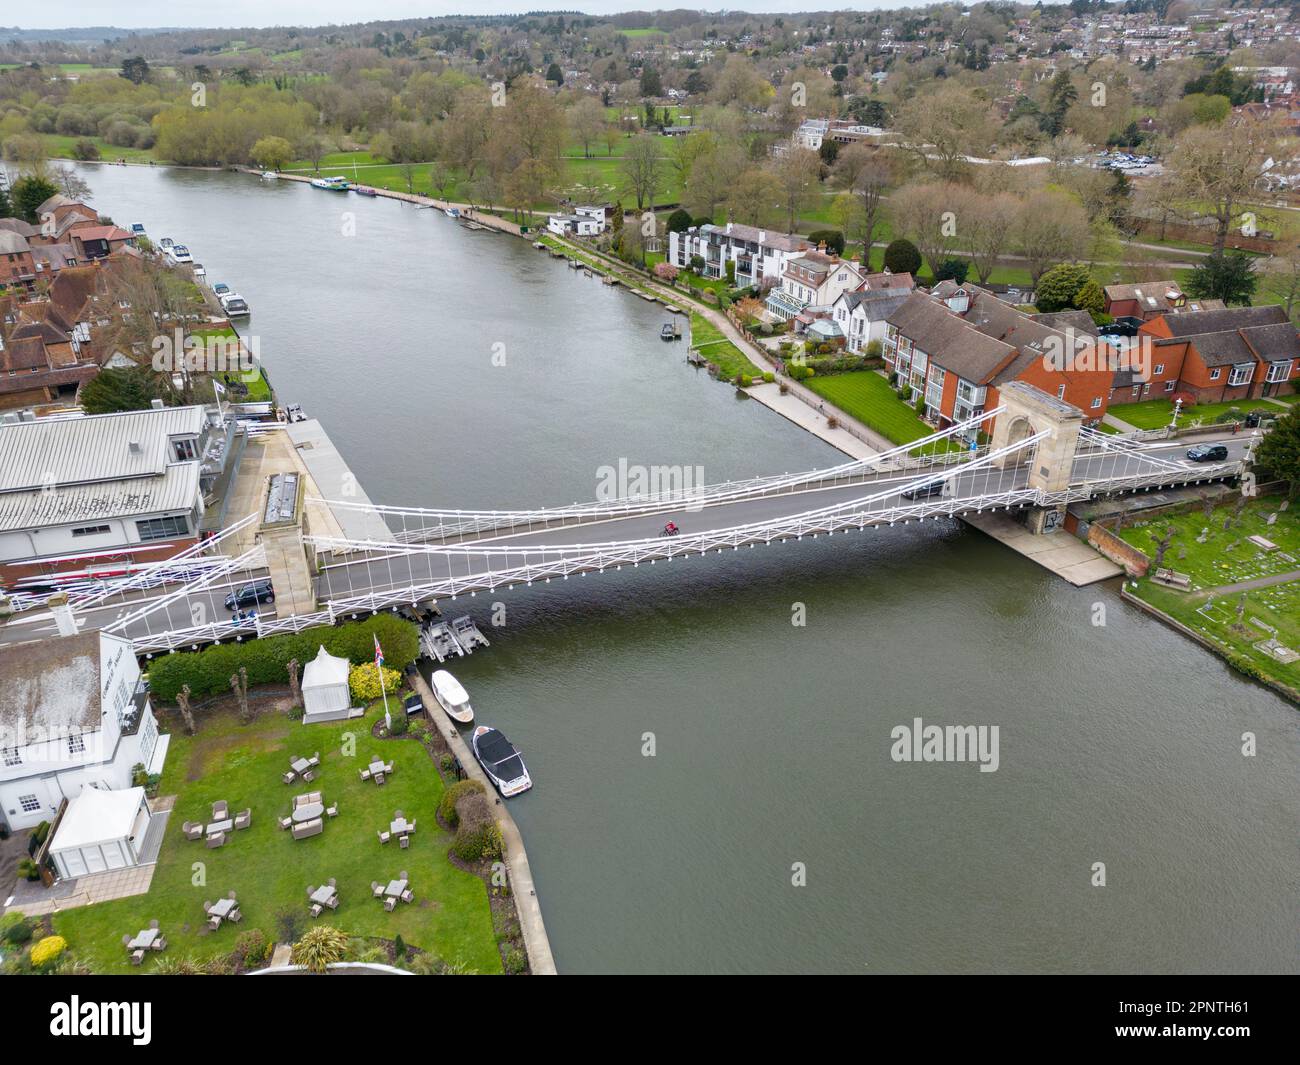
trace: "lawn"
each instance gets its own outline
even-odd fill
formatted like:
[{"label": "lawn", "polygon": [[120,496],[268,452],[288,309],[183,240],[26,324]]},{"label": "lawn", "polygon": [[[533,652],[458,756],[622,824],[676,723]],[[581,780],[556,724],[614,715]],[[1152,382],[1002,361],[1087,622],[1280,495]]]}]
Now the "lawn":
[{"label": "lawn", "polygon": [[[913,408],[900,399],[885,377],[874,371],[866,370],[808,379],[804,383],[823,398],[896,444],[906,444],[933,434],[935,430],[920,419]],[[943,450],[957,450],[957,445],[949,444]]]},{"label": "lawn", "polygon": [[[233,714],[202,715],[199,733],[191,738],[171,722],[162,723],[172,738],[159,794],[178,796],[148,894],[64,911],[54,917],[55,929],[97,973],[151,971],[152,956],[139,971],[131,967],[120,938],[158,920],[168,941],[167,955],[203,959],[230,952],[242,930],[260,929],[273,941],[295,940],[314,923],[308,911],[307,887],[336,878],[341,905],[318,919],[363,939],[390,940],[399,933],[407,943],[484,973],[500,973],[501,963],[483,881],[448,861],[449,835],[439,828],[434,814],[444,786],[426,749],[414,739],[376,740],[370,732],[382,709],[363,720],[306,726],[278,713],[263,714],[246,726]],[[211,850],[182,836],[182,821],[210,821],[210,803],[224,798],[232,811],[252,808],[252,827],[232,834],[225,847]],[[339,817],[326,820],[323,834],[296,842],[275,820],[289,813],[292,796],[306,790],[322,790],[326,805],[338,802]],[[388,913],[370,894],[370,883],[394,878],[407,869],[416,901]],[[237,892],[244,920],[209,932],[202,904],[233,891]],[[291,757],[320,750],[322,765],[315,783],[286,786],[280,781]],[[419,823],[409,850],[379,843],[376,832],[387,828],[396,808]],[[395,772],[383,788],[359,779],[358,770],[374,755],[394,762]]]},{"label": "lawn", "polygon": [[[254,373],[244,373],[232,372],[230,376],[247,386],[247,394],[231,397],[237,402],[264,402],[272,400],[271,391],[260,364]],[[201,338],[220,337],[234,339],[240,336],[232,326],[193,329],[191,335]],[[222,377],[222,373],[218,371],[215,376]]]},{"label": "lawn", "polygon": [[[1165,398],[1131,403],[1112,404],[1108,411],[1115,417],[1141,429],[1159,429],[1169,425],[1172,419],[1173,403]],[[1179,417],[1179,427],[1186,427],[1197,424],[1214,422],[1218,416],[1234,409],[1244,413],[1258,409],[1272,416],[1284,415],[1286,411],[1274,403],[1260,399],[1220,403],[1198,404],[1188,407],[1184,407]]]},{"label": "lawn", "polygon": [[698,312],[692,311],[690,326],[690,346],[718,369],[720,378],[730,381],[739,373],[760,380],[764,371],[756,365],[710,321]]}]

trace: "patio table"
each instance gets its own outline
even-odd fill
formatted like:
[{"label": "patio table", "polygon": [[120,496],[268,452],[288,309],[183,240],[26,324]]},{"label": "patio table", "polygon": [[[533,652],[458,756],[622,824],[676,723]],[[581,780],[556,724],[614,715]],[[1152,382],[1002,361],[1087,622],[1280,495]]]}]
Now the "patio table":
[{"label": "patio table", "polygon": [[310,802],[296,807],[291,813],[292,820],[296,823],[300,823],[316,819],[322,816],[324,812],[324,804],[317,802]]},{"label": "patio table", "polygon": [[323,906],[328,904],[334,897],[336,893],[336,888],[329,885],[322,885],[310,896],[311,902]]},{"label": "patio table", "polygon": [[390,822],[390,832],[394,835],[403,835],[410,831],[411,825],[405,818],[400,818]]},{"label": "patio table", "polygon": [[372,776],[377,773],[384,773],[386,769],[385,763],[375,760],[369,764],[368,768],[372,775]]},{"label": "patio table", "polygon": [[394,897],[398,897],[407,889],[408,880],[392,880],[387,886],[384,892],[386,896]]},{"label": "patio table", "polygon": [[206,826],[206,835],[212,835],[220,832],[233,831],[233,819],[226,819],[221,821],[214,822]]},{"label": "patio table", "polygon": [[209,912],[209,916],[215,916],[225,919],[232,910],[236,908],[238,904],[236,900],[228,898],[224,898],[217,901],[211,908]]},{"label": "patio table", "polygon": [[300,775],[312,767],[308,759],[300,758],[291,762],[291,769],[296,773]]},{"label": "patio table", "polygon": [[128,944],[126,949],[130,952],[140,949],[147,950],[151,948],[154,941],[162,933],[157,929],[150,928],[141,930],[133,940]]}]

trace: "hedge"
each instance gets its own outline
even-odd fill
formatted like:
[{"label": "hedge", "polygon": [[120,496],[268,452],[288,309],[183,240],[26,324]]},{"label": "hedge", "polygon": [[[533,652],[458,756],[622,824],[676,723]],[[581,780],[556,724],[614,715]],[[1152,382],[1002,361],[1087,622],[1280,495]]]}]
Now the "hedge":
[{"label": "hedge", "polygon": [[466,779],[457,782],[446,788],[439,803],[438,811],[439,815],[446,824],[454,829],[458,824],[457,802],[464,796],[471,793],[483,793],[485,789],[481,783],[472,779]]},{"label": "hedge", "polygon": [[454,804],[459,828],[450,849],[461,860],[468,862],[500,857],[503,851],[503,841],[500,829],[493,816],[485,795],[481,792],[468,792]]},{"label": "hedge", "polygon": [[419,656],[418,626],[391,613],[382,613],[363,620],[240,642],[217,644],[200,651],[176,653],[158,658],[149,663],[148,674],[152,693],[161,701],[173,702],[184,684],[189,684],[193,698],[228,692],[231,676],[245,666],[250,685],[271,683],[288,684],[287,664],[296,657],[302,669],[317,656],[320,645],[330,653],[357,663],[374,660],[374,638],[378,636],[388,666],[402,670]]}]

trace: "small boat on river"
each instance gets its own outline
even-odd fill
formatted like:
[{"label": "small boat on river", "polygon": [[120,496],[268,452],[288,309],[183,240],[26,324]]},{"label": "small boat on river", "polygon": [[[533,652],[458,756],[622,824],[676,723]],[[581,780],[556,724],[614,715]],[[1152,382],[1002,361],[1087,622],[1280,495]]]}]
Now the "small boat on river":
[{"label": "small boat on river", "polygon": [[320,177],[311,179],[310,183],[312,187],[332,191],[339,191],[346,192],[352,187],[344,176],[332,176],[330,177]]},{"label": "small boat on river", "polygon": [[499,730],[485,726],[477,726],[472,737],[472,746],[475,756],[502,796],[508,798],[530,789],[532,782],[519,751]]},{"label": "small boat on river", "polygon": [[471,724],[475,715],[468,695],[461,683],[452,675],[443,669],[433,672],[431,679],[433,692],[439,704],[451,719],[462,724]]}]

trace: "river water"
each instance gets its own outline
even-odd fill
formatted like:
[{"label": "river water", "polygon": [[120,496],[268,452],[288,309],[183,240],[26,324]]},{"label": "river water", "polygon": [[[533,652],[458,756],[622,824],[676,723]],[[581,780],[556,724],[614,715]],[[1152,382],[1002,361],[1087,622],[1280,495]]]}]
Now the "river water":
[{"label": "river water", "polygon": [[[1120,602],[1112,586],[1077,590],[960,523],[941,522],[782,545],[536,587],[502,596],[506,625],[491,629],[489,600],[464,601],[492,638],[492,648],[455,667],[484,722],[502,727],[524,752],[536,787],[510,805],[524,836],[561,972],[1294,972],[1298,718],[1285,701],[1237,677],[1214,657]],[[838,463],[839,453],[684,364],[684,346],[659,340],[663,309],[570,270],[519,240],[464,230],[437,212],[230,174],[86,166],[99,210],[186,243],[210,274],[245,295],[274,386],[322,423],[376,503],[514,508],[587,500],[618,462],[702,469],[706,482]],[[892,728],[924,723],[999,726],[999,766],[892,761]],[[1241,754],[1245,732],[1257,736],[1258,755]]]}]

